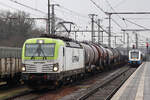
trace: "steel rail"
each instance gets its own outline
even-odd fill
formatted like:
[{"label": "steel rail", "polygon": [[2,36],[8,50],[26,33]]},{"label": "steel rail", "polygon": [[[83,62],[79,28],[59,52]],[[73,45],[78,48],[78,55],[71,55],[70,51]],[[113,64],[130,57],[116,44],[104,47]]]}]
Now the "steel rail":
[{"label": "steel rail", "polygon": [[[85,100],[86,99],[98,91],[99,89],[107,84],[108,84],[115,79],[119,77],[131,69],[129,68],[126,69],[119,73],[114,74],[116,75],[111,75],[113,76],[109,79],[108,79],[102,83],[95,87],[92,88],[94,89],[87,91],[86,93],[80,94],[82,95],[75,100]],[[106,98],[109,98],[113,95],[111,95]]]}]

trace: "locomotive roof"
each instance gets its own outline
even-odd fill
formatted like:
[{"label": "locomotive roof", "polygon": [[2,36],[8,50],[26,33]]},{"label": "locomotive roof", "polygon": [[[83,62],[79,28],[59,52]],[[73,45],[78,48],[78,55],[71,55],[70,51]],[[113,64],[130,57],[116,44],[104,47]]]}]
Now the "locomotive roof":
[{"label": "locomotive roof", "polygon": [[133,49],[128,52],[141,52],[141,51],[137,49]]},{"label": "locomotive roof", "polygon": [[60,39],[46,38],[30,38],[32,39],[28,39],[25,41],[25,45],[27,43],[38,43],[38,40],[43,40],[45,44],[46,43],[59,43],[60,45],[64,45],[64,41],[60,40]]}]

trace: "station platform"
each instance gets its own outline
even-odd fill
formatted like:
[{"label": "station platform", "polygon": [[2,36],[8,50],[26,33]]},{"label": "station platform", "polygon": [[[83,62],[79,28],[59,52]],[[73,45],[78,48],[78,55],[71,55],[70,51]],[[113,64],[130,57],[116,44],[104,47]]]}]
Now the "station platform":
[{"label": "station platform", "polygon": [[150,60],[149,62],[145,62],[138,67],[137,69],[129,78],[121,87],[112,98],[111,100],[150,100]]}]

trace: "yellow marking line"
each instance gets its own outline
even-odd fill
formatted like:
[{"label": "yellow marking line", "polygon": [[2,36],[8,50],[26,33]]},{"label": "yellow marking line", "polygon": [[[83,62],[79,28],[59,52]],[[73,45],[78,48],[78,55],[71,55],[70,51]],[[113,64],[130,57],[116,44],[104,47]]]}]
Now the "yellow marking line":
[{"label": "yellow marking line", "polygon": [[139,69],[140,71],[140,69],[144,64],[143,62],[143,64],[138,67],[138,68],[129,78],[122,86],[112,98],[111,100],[119,100],[120,97],[123,93],[129,84],[135,77],[135,76],[138,71]]},{"label": "yellow marking line", "polygon": [[140,82],[138,88],[138,90],[136,94],[135,100],[143,100],[144,87],[145,75],[147,67],[147,64],[144,69],[144,72],[142,74],[142,78],[141,76]]}]

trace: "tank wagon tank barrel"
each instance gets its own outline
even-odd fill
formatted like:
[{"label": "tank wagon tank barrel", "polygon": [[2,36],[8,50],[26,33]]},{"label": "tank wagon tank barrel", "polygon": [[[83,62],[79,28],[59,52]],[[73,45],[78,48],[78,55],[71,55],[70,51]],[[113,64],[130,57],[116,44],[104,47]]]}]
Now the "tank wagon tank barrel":
[{"label": "tank wagon tank barrel", "polygon": [[91,44],[95,47],[98,53],[98,56],[97,61],[98,65],[102,65],[102,61],[104,60],[104,53],[101,47],[97,44],[93,44],[95,43]]},{"label": "tank wagon tank barrel", "polygon": [[94,53],[94,58],[93,63],[95,66],[98,60],[98,58],[100,58],[97,50],[93,44],[90,44],[91,47]]}]

